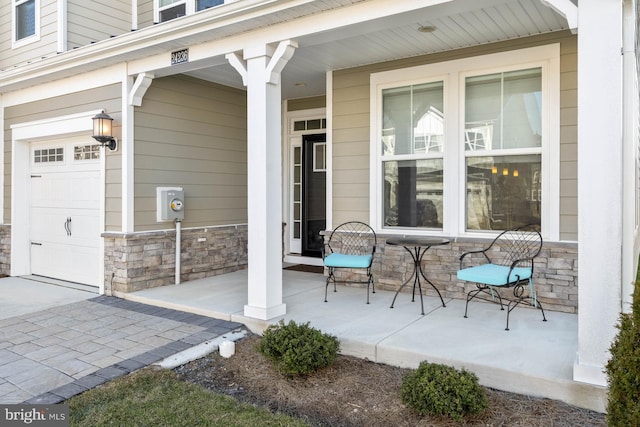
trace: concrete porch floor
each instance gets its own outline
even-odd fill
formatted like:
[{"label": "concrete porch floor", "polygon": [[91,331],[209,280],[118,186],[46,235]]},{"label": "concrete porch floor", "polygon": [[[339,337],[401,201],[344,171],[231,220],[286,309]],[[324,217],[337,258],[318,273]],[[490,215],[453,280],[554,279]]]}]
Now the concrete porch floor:
[{"label": "concrete porch floor", "polygon": [[325,278],[319,274],[283,270],[283,297],[288,313],[280,318],[263,321],[244,316],[244,306],[247,302],[247,270],[239,272],[131,293],[117,296],[134,301],[208,316],[220,319],[243,323],[254,332],[261,333],[269,325],[282,319],[299,323],[310,322],[311,326],[338,337],[341,343],[341,353],[395,366],[416,368],[422,360],[464,368],[477,374],[481,384],[496,389],[559,400],[584,408],[605,412],[607,388],[572,381],[572,374],[578,343],[578,315],[546,311],[548,322],[543,322],[540,310],[519,307],[510,314],[510,331],[505,331],[506,313],[493,304],[473,301],[469,307],[469,318],[463,318],[465,302],[461,300],[445,300],[446,307],[442,307],[437,297],[424,297],[425,315],[421,315],[419,297],[412,303],[410,294],[400,293],[393,309],[389,308],[395,293],[387,291],[378,291],[370,296],[370,305],[366,304],[366,289],[340,286],[336,294],[329,289],[328,302],[324,303]]}]

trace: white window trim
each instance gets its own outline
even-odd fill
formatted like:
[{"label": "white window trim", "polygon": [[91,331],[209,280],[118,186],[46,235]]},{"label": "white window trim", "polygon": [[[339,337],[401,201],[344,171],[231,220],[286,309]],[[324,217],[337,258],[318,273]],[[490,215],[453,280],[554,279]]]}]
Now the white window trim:
[{"label": "white window trim", "polygon": [[[370,222],[379,234],[387,234],[463,236],[468,237],[485,237],[496,233],[489,231],[465,231],[466,202],[465,197],[465,160],[467,156],[462,143],[464,131],[463,114],[465,77],[470,75],[487,74],[494,72],[537,67],[542,67],[542,86],[543,98],[542,115],[543,121],[542,134],[543,144],[542,149],[532,149],[542,154],[542,209],[541,224],[543,239],[554,241],[559,241],[560,205],[560,110],[560,49],[559,44],[541,46],[413,67],[372,74],[370,82],[370,133],[372,140],[370,147]],[[381,139],[382,89],[403,86],[445,78],[444,97],[445,136],[444,159],[444,176],[443,231],[406,228],[383,228],[382,219]],[[518,150],[517,154],[524,154],[523,150]],[[461,141],[457,145],[450,141]],[[508,150],[500,153],[508,155]],[[472,155],[483,155],[479,152]]]},{"label": "white window trim", "polygon": [[[162,7],[159,6],[160,0],[154,0],[154,22],[160,23],[160,12],[163,10],[169,9],[178,5],[182,4],[186,4],[185,10],[186,16],[196,13],[196,4],[197,0],[177,0],[173,3],[169,5]],[[230,3],[234,2],[239,0],[225,0],[224,3],[214,7],[218,7]]]},{"label": "white window trim", "polygon": [[19,40],[16,39],[16,7],[20,4],[25,2],[28,0],[12,0],[12,35],[11,33],[12,47],[13,49],[17,48],[36,42],[40,40],[40,21],[40,0],[35,0],[34,6],[35,10],[35,31],[33,35],[24,38]]}]

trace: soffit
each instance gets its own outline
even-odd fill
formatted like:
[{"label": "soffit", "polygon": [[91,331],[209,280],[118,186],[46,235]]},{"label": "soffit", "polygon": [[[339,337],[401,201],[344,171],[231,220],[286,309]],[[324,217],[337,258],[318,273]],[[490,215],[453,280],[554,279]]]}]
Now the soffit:
[{"label": "soffit", "polygon": [[[447,1],[424,1],[426,6],[408,12],[367,19],[356,19],[362,21],[351,25],[347,21],[328,25],[326,30],[306,33],[299,29],[292,36],[300,45],[282,73],[283,98],[294,98],[318,95],[325,93],[325,75],[327,71],[452,50],[568,29],[566,19],[540,0],[451,0]],[[174,50],[259,31],[271,31],[301,18],[312,16],[322,20],[323,15],[334,11],[370,5],[380,8],[380,0],[275,0],[271,1],[241,0],[229,5],[235,8],[196,14],[103,41],[30,64],[0,73],[1,92],[57,79],[69,75],[71,70],[74,75],[118,62],[138,60],[160,54],[164,55]],[[226,63],[223,56],[219,56],[197,69],[189,69],[188,74],[198,78],[236,87],[242,87],[241,79],[235,70]],[[432,26],[437,29],[429,34],[417,30],[421,26]],[[159,70],[158,76],[182,70],[176,68],[172,70]]]}]

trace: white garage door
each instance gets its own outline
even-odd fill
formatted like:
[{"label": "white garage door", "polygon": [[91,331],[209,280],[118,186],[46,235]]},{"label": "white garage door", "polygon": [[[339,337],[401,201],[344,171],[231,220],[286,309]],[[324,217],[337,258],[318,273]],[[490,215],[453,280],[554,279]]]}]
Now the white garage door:
[{"label": "white garage door", "polygon": [[99,221],[100,152],[99,145],[92,144],[86,136],[46,142],[40,144],[32,143],[30,151],[31,162],[30,179],[30,213],[31,273],[57,279],[98,286],[99,250],[101,228]]}]

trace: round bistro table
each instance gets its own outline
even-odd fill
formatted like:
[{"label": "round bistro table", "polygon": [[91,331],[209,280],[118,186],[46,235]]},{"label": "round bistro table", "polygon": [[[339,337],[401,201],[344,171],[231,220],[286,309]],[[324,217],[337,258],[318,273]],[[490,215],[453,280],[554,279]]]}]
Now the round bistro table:
[{"label": "round bistro table", "polygon": [[432,286],[440,298],[443,307],[446,307],[440,292],[437,288],[426,276],[422,267],[422,259],[424,255],[431,247],[436,246],[446,245],[450,243],[449,239],[430,237],[413,237],[393,238],[386,239],[386,244],[393,246],[402,246],[412,257],[414,264],[414,269],[413,273],[408,280],[404,282],[396,292],[390,308],[393,308],[399,292],[413,279],[413,289],[412,302],[415,301],[416,286],[420,292],[421,307],[421,314],[424,315],[424,308],[421,282],[421,278]]}]

